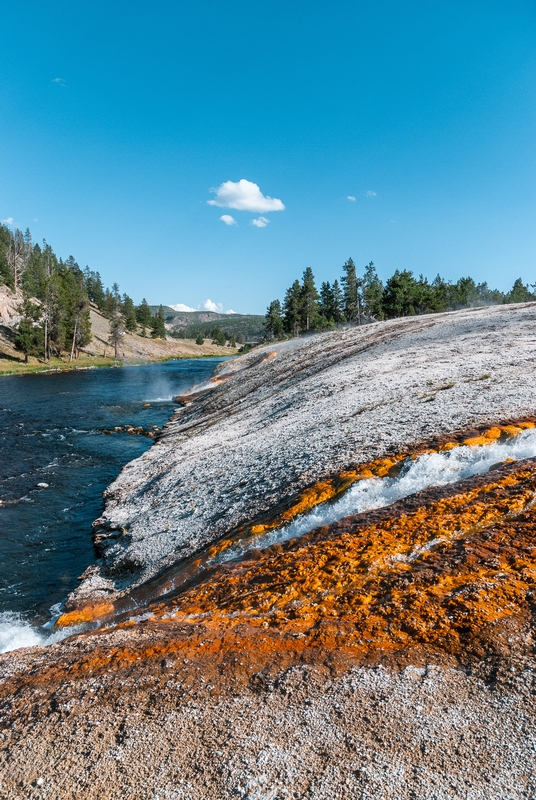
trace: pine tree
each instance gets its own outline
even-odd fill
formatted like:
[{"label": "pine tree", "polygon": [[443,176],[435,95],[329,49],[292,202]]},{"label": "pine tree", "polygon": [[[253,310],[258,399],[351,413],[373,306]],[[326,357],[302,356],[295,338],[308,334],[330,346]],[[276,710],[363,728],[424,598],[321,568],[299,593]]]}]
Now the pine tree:
[{"label": "pine tree", "polygon": [[23,353],[25,357],[25,363],[28,363],[29,355],[37,355],[41,353],[42,347],[42,339],[41,330],[38,324],[41,318],[41,310],[40,306],[30,301],[28,297],[24,296],[23,302],[18,306],[18,310],[22,317],[18,325],[14,342],[15,348]]},{"label": "pine tree", "polygon": [[151,327],[152,323],[152,316],[151,311],[146,299],[143,298],[139,306],[137,306],[135,310],[137,322],[144,328]]},{"label": "pine tree", "polygon": [[355,265],[351,257],[343,266],[344,274],[341,280],[343,288],[345,307],[345,315],[348,322],[361,324],[361,309],[360,286],[361,281],[357,277]]},{"label": "pine tree", "polygon": [[505,299],[505,303],[522,303],[531,301],[535,299],[535,295],[530,292],[528,285],[523,284],[522,279],[518,277],[515,281],[511,290],[507,295]]},{"label": "pine tree", "polygon": [[383,319],[383,309],[382,302],[384,286],[382,282],[378,276],[373,262],[372,261],[366,266],[362,281],[363,313],[377,320]]},{"label": "pine tree", "polygon": [[266,312],[264,326],[268,334],[268,338],[280,338],[284,332],[281,304],[279,300],[273,300],[270,304]]},{"label": "pine tree", "polygon": [[152,317],[151,330],[151,334],[152,338],[157,339],[166,339],[165,317],[164,316],[163,306],[161,304],[156,314]]},{"label": "pine tree", "polygon": [[324,282],[321,284],[320,295],[320,300],[319,307],[320,313],[327,321],[335,321],[335,305],[333,289],[329,282]]},{"label": "pine tree", "polygon": [[344,296],[337,279],[335,279],[332,286],[333,304],[333,320],[337,326],[338,325],[345,323],[346,319],[344,312],[345,309]]},{"label": "pine tree", "polygon": [[123,294],[123,298],[121,308],[122,313],[125,323],[126,330],[130,332],[135,332],[137,329],[137,320],[136,313],[133,301],[127,294]]},{"label": "pine tree", "polygon": [[283,305],[283,322],[285,332],[293,336],[298,336],[300,332],[301,293],[301,286],[298,280],[295,280],[292,286],[287,290]]},{"label": "pine tree", "polygon": [[109,342],[114,348],[114,355],[116,360],[119,356],[119,347],[125,332],[125,326],[123,317],[121,313],[121,303],[119,293],[119,287],[117,283],[114,283],[110,295],[113,301],[112,312],[110,316],[110,333]]},{"label": "pine tree", "polygon": [[314,276],[311,268],[309,267],[304,271],[301,289],[300,304],[301,327],[308,331],[314,328],[316,323],[319,311],[318,303],[319,297],[315,284]]},{"label": "pine tree", "polygon": [[196,337],[195,342],[198,345],[203,345],[204,343],[204,337],[202,332],[199,332]]}]

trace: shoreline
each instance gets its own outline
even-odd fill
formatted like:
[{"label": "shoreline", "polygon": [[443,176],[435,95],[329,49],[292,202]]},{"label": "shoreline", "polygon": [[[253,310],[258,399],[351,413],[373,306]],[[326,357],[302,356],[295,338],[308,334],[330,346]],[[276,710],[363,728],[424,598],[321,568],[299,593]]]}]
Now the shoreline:
[{"label": "shoreline", "polygon": [[[118,368],[133,366],[143,366],[155,363],[162,363],[170,361],[188,360],[227,359],[236,357],[238,353],[215,353],[209,354],[192,355],[188,354],[157,357],[149,359],[110,359],[102,357],[83,359],[83,363],[67,362],[61,362],[59,358],[51,366],[20,362],[14,362],[15,370],[10,366],[5,368],[0,357],[0,378],[10,376],[51,373],[57,374],[64,372],[86,371],[91,369]],[[81,358],[76,360],[80,362]]]}]

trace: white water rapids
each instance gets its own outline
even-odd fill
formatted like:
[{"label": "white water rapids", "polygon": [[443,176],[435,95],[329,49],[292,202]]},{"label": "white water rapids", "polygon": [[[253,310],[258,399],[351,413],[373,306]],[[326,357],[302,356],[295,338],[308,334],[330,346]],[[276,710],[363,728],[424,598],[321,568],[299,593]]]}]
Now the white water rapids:
[{"label": "white water rapids", "polygon": [[286,525],[237,543],[218,557],[215,562],[220,563],[240,557],[252,549],[263,549],[276,543],[302,536],[317,527],[331,524],[347,516],[391,505],[397,501],[430,487],[451,484],[478,474],[484,474],[493,466],[504,462],[508,459],[521,460],[536,457],[536,429],[530,429],[505,442],[470,446],[462,445],[450,451],[426,454],[405,462],[398,477],[371,478],[358,481],[338,500],[324,502]]}]

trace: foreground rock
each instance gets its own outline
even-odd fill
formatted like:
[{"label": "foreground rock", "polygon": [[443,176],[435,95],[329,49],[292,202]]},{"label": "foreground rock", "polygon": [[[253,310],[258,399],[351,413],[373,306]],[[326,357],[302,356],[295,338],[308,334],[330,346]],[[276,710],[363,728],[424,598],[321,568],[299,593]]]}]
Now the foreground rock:
[{"label": "foreground rock", "polygon": [[103,560],[89,569],[64,618],[64,624],[98,619],[102,627],[52,646],[16,651],[0,658],[0,798],[184,798],[202,800],[301,798],[327,800],[334,798],[528,800],[536,795],[536,513],[536,458],[496,463],[489,472],[442,488],[432,487],[385,508],[348,516],[296,538],[221,564],[216,557],[240,539],[265,532],[371,476],[392,475],[423,452],[446,453],[462,444],[481,447],[533,434],[536,423],[536,304],[395,321],[258,351],[219,370],[212,389],[180,410],[152,450],[126,468],[108,493],[105,513],[94,529]]}]

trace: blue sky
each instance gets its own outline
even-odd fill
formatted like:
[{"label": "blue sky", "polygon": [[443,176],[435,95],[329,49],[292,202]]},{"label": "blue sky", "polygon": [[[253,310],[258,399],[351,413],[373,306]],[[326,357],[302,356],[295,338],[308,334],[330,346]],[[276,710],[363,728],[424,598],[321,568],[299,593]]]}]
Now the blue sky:
[{"label": "blue sky", "polygon": [[46,238],[59,254],[99,270],[108,285],[115,281],[137,301],[182,303],[195,308],[208,300],[240,312],[259,313],[310,265],[319,283],[337,277],[349,255],[362,267],[372,259],[384,279],[397,268],[455,280],[466,273],[506,290],[517,276],[536,283],[536,7],[532,1],[364,2],[297,0],[260,4],[242,1],[58,2],[1,3],[3,37],[0,52],[0,217],[32,231],[36,240]]}]

